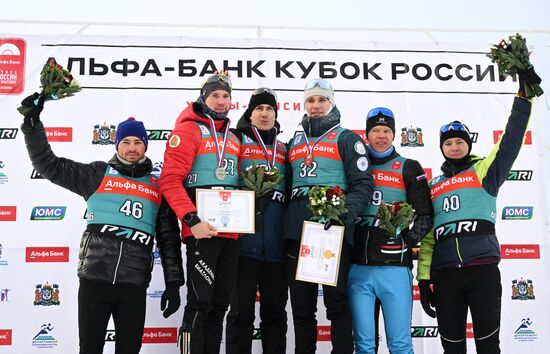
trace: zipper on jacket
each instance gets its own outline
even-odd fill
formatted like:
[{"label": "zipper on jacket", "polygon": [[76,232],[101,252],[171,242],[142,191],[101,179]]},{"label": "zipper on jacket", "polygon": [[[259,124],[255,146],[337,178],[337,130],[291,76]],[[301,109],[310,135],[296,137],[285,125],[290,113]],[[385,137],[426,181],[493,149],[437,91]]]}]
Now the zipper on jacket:
[{"label": "zipper on jacket", "polygon": [[461,256],[459,246],[458,237],[456,237],[455,240],[457,255],[460,261],[460,262],[458,266],[460,269],[463,265],[463,260]]},{"label": "zipper on jacket", "polygon": [[122,254],[123,247],[124,241],[121,241],[119,252],[119,257],[118,255],[117,263],[115,269],[113,280],[113,283],[111,284],[115,284],[116,283],[116,279],[119,266]]}]

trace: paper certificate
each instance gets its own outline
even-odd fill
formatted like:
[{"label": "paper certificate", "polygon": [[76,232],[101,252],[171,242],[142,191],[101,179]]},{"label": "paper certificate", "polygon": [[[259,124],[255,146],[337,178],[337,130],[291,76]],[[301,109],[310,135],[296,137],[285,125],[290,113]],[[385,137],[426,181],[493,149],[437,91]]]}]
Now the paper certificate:
[{"label": "paper certificate", "polygon": [[229,190],[207,189],[196,189],[196,199],[197,213],[200,219],[208,222],[213,226],[217,228],[219,232],[244,233],[255,233],[255,196],[253,191]]},{"label": "paper certificate", "polygon": [[336,286],[338,277],[339,264],[344,235],[344,226],[333,226],[328,230],[324,230],[324,225],[319,223],[314,222],[304,221],[298,259],[296,274],[296,280],[298,280],[327,285]]}]

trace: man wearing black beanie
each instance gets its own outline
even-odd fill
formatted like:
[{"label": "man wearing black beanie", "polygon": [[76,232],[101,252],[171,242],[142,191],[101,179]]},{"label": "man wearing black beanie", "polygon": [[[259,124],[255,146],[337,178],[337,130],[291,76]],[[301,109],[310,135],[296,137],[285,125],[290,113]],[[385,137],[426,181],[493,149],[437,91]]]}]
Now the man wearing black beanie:
[{"label": "man wearing black beanie", "polygon": [[500,186],[504,183],[522,146],[531,114],[532,101],[525,97],[523,84],[532,79],[533,75],[526,76],[526,71],[519,71],[520,88],[514,102],[503,135],[486,158],[471,154],[472,144],[468,128],[457,120],[440,127],[440,147],[445,160],[441,168],[443,174],[434,178],[430,183],[432,201],[434,208],[434,231],[422,241],[419,258],[417,276],[423,309],[431,317],[437,316],[438,327],[442,345],[446,353],[466,353],[466,322],[468,310],[471,314],[477,353],[500,353],[499,334],[501,319],[502,287],[498,265],[501,255],[495,228],[497,213],[496,200]]},{"label": "man wearing black beanie", "polygon": [[241,173],[254,164],[277,168],[284,180],[266,195],[256,199],[256,233],[252,235],[242,235],[239,241],[240,251],[237,284],[227,319],[226,354],[251,354],[255,312],[256,294],[258,288],[260,295],[260,325],[263,354],[284,354],[286,349],[287,315],[285,310],[288,296],[285,263],[285,254],[282,225],[285,195],[285,173],[286,149],[284,144],[277,140],[279,125],[277,121],[277,98],[275,92],[268,88],[262,87],[253,91],[247,109],[239,121],[235,133],[241,141],[241,150],[239,168]]}]

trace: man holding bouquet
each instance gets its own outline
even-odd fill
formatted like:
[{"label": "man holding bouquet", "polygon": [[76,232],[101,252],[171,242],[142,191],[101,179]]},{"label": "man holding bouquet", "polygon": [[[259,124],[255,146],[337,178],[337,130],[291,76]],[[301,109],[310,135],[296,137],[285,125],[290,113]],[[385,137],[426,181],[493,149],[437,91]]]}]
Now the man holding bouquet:
[{"label": "man holding bouquet", "polygon": [[[413,354],[411,333],[412,303],[412,249],[429,231],[433,224],[433,210],[425,172],[417,161],[399,156],[392,143],[395,136],[395,120],[393,112],[389,108],[377,107],[368,112],[366,124],[366,132],[369,144],[368,153],[373,165],[374,189],[372,202],[360,214],[360,221],[356,224],[354,248],[352,252],[349,279],[349,288],[356,354],[374,354],[377,339],[375,335],[375,300],[379,298],[383,309],[388,348],[392,354]],[[385,207],[385,203],[396,203],[392,208],[398,208],[405,203],[410,204],[415,213],[414,224],[409,228],[410,217],[405,221],[405,225],[391,225],[387,228],[380,220],[379,206]],[[394,226],[398,226],[394,232],[387,232]]]},{"label": "man holding bouquet", "polygon": [[[331,322],[332,354],[350,354],[354,352],[347,286],[350,251],[353,245],[353,233],[355,218],[372,197],[372,178],[365,144],[357,134],[340,126],[340,113],[335,104],[333,86],[325,80],[314,79],[307,82],[304,92],[304,104],[306,112],[302,119],[303,132],[297,132],[290,143],[289,155],[292,177],[292,191],[285,216],[284,235],[287,240],[287,268],[296,339],[295,354],[314,354],[316,350],[317,330],[316,316],[318,292],[318,284],[295,280],[303,223],[313,218],[309,206],[309,191],[315,186],[334,187],[339,186],[346,193],[346,207],[349,211],[341,216],[341,220],[345,226],[344,241],[342,248],[336,287],[323,285],[323,296],[327,317]],[[331,227],[329,220],[325,227]]]}]

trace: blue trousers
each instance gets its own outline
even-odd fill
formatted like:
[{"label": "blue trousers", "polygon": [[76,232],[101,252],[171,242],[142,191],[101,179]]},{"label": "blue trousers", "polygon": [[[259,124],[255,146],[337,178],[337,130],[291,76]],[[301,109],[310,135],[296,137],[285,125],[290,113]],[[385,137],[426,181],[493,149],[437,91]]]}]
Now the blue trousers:
[{"label": "blue trousers", "polygon": [[391,354],[413,354],[411,331],[412,305],[412,273],[408,267],[396,266],[372,266],[351,264],[348,283],[350,303],[352,314],[354,337],[356,354],[370,354],[375,353],[375,326],[374,311],[376,298],[380,299],[382,306],[388,348]]}]

